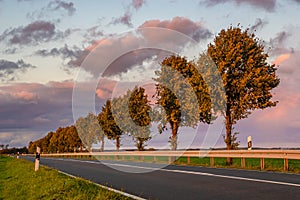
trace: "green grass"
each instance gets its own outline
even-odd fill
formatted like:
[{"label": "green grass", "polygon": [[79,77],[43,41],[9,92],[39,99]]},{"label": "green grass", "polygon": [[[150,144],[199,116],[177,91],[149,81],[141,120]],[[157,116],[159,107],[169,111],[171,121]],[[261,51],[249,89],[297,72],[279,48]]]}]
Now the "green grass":
[{"label": "green grass", "polygon": [[41,166],[37,172],[34,171],[34,163],[24,160],[0,156],[0,199],[20,199],[18,200],[27,199],[113,199],[117,200],[130,199],[119,194],[103,189],[92,183],[83,179],[77,178],[75,179],[60,173],[57,171],[47,167]]},{"label": "green grass", "polygon": [[[284,163],[283,159],[265,159],[265,169],[263,170],[270,171],[283,171]],[[231,166],[227,166],[226,163],[226,158],[214,158],[214,167],[221,167],[238,168],[242,168],[241,163],[241,159],[239,158],[233,158],[233,163]],[[260,159],[258,158],[249,158],[245,159],[245,169],[260,170]],[[188,165],[203,166],[211,166],[210,160],[211,159],[206,157],[202,158],[195,157],[191,157],[190,160],[190,164]],[[300,173],[300,160],[289,160],[289,172],[298,173]],[[188,161],[187,157],[180,157],[176,160],[175,164],[183,165],[187,165],[187,161]]]}]

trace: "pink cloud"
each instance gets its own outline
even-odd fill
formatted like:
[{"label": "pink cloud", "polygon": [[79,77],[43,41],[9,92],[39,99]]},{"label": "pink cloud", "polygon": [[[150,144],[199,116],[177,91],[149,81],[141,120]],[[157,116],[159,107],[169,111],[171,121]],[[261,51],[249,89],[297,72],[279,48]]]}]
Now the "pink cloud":
[{"label": "pink cloud", "polygon": [[[175,17],[171,20],[162,20],[164,21],[158,20],[149,20],[143,23],[139,28],[145,28],[154,27],[165,28],[177,31],[187,35],[188,36],[192,37],[194,40],[207,39],[212,35],[210,31],[206,28],[204,27],[203,23],[199,22],[195,22],[187,18],[183,17]],[[154,30],[152,35],[148,35],[149,38],[159,38],[163,41],[169,35],[164,36],[158,35]]]},{"label": "pink cloud", "polygon": [[278,65],[279,65],[290,58],[291,56],[291,54],[289,53],[284,53],[286,54],[282,54],[278,56],[275,60],[274,62],[273,60],[273,64]]},{"label": "pink cloud", "polygon": [[18,99],[22,99],[28,101],[35,100],[37,99],[37,95],[34,93],[33,93],[26,91],[19,91],[21,92],[13,93],[12,92],[12,96],[13,96]]},{"label": "pink cloud", "polygon": [[114,89],[114,88],[116,85],[116,81],[111,80],[103,78],[99,80],[97,88],[96,87],[96,92],[97,96],[101,99],[105,99],[105,100],[110,98]]},{"label": "pink cloud", "polygon": [[132,0],[132,6],[137,10],[141,8],[145,2],[145,0]]},{"label": "pink cloud", "polygon": [[49,87],[58,88],[73,88],[74,86],[74,82],[69,80],[65,80],[67,81],[60,82],[52,81],[47,84]]}]

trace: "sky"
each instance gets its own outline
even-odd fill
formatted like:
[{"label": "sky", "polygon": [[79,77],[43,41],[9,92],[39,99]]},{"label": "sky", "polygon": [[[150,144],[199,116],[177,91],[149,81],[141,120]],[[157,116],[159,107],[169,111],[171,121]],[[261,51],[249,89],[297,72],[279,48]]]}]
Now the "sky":
[{"label": "sky", "polygon": [[[198,44],[202,52],[218,33],[232,25],[247,28],[256,35],[265,46],[265,50],[269,55],[268,63],[278,66],[277,74],[281,81],[279,86],[273,90],[273,100],[279,102],[276,107],[255,111],[247,118],[239,121],[235,126],[242,147],[247,145],[247,136],[252,135],[254,147],[300,147],[300,117],[298,113],[300,109],[300,65],[300,0],[153,0],[75,1],[53,0],[49,1],[29,0],[0,0],[0,144],[8,144],[12,147],[20,147],[27,146],[29,142],[42,137],[61,126],[67,126],[74,123],[74,100],[82,106],[87,103],[84,95],[90,91],[96,96],[94,104],[88,105],[98,113],[103,104],[112,94],[124,91],[138,83],[145,86],[153,84],[151,80],[159,68],[159,62],[171,52],[181,53],[185,56],[187,41],[192,41]],[[194,147],[198,147],[205,134],[207,126],[198,125],[203,128],[198,128],[188,143]],[[183,144],[186,137],[188,130],[182,129],[179,136]],[[82,99],[74,99],[74,89],[81,92]],[[220,137],[214,147],[225,146]],[[153,140],[147,146],[155,146],[162,140]],[[165,142],[168,138],[167,133],[162,136]],[[201,52],[193,51],[191,55],[196,55]],[[102,55],[94,53],[98,49]],[[99,74],[104,75],[100,79]]]}]

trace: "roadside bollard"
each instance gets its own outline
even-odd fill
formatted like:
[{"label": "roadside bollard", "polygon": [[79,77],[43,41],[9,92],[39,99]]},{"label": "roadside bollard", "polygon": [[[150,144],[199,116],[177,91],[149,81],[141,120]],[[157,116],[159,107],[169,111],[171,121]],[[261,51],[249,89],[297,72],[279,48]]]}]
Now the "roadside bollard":
[{"label": "roadside bollard", "polygon": [[252,150],[252,137],[250,136],[249,135],[247,139],[248,143],[248,150]]},{"label": "roadside bollard", "polygon": [[36,153],[35,166],[35,171],[38,171],[39,167],[40,155],[40,147],[37,147]]}]

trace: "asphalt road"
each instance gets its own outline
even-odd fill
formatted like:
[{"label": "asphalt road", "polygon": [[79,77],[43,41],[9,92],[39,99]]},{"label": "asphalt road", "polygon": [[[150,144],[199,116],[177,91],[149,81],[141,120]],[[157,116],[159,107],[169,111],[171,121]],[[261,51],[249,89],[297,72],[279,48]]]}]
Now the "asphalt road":
[{"label": "asphalt road", "polygon": [[[157,164],[124,162],[112,161],[102,161],[104,162],[68,159],[46,158],[42,157],[40,163],[75,176],[81,177],[103,185],[107,186],[147,199],[161,199],[165,200],[170,199],[174,200],[179,199],[183,199],[187,200],[192,199],[228,199],[232,200],[237,199],[253,200],[257,199],[262,200],[287,200],[300,199],[300,175],[279,173],[241,170],[209,168],[203,167],[179,166],[170,165],[163,168],[160,168],[164,166]],[[147,172],[145,173],[129,173],[123,171],[140,172]],[[24,158],[33,161],[33,157],[22,157]]]}]

